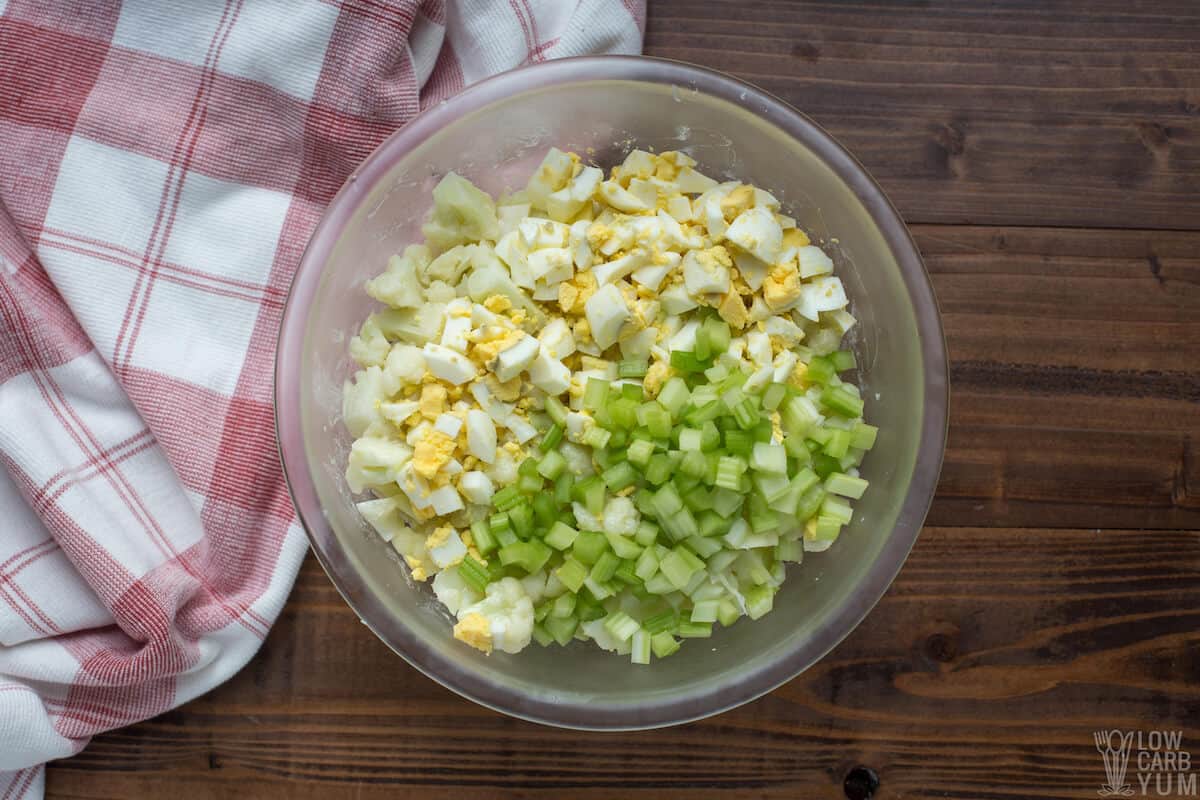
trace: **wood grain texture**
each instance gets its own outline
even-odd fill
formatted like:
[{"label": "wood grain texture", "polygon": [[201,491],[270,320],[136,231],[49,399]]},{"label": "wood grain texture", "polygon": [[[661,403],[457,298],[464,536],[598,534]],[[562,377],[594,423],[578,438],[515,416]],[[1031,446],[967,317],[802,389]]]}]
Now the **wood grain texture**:
[{"label": "wood grain texture", "polygon": [[263,651],[226,686],[154,720],[99,737],[81,754],[49,769],[50,798],[297,798],[587,798],[844,798],[843,778],[853,765],[868,765],[882,778],[876,798],[1094,798],[1105,774],[1091,731],[1102,728],[1182,729],[1185,747],[1200,755],[1200,368],[1200,6],[1193,3],[784,2],[709,0],[650,0],[647,51],[728,70],[782,95],[836,134],[870,168],[911,223],[941,303],[951,361],[951,427],[945,466],[928,525],[895,584],[859,628],[819,664],[768,697],[710,720],[662,731],[603,735],[558,731],[508,719],[463,701],[405,665],[361,625],[311,558]]},{"label": "wood grain texture", "polygon": [[1200,6],[1187,0],[1159,3],[1026,0],[1022,2],[769,2],[761,0],[674,0],[652,3],[646,42],[647,53],[704,64],[736,75],[766,88],[806,112],[848,146],[881,182],[909,222],[972,223],[1200,229],[1200,196],[1195,191],[1195,176],[1200,168]]}]

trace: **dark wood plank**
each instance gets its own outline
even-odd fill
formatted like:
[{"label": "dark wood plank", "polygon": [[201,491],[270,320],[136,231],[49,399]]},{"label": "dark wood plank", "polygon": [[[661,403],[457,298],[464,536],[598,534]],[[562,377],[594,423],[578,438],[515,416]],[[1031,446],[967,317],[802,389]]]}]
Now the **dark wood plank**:
[{"label": "dark wood plank", "polygon": [[646,53],[695,62],[733,73],[784,98],[818,121],[853,151],[883,185],[910,222],[970,223],[1200,229],[1200,198],[1194,179],[1200,168],[1200,5],[1184,0],[1164,3],[1039,1],[980,4],[943,0],[927,2],[779,2],[772,0],[661,0],[650,4]]},{"label": "dark wood plank", "polygon": [[357,621],[313,561],[307,562],[288,608],[257,659],[234,680],[209,695],[148,723],[99,737],[83,753],[51,770],[51,798],[169,797],[185,786],[188,798],[554,797],[565,790],[582,797],[690,798],[700,796],[775,798],[839,798],[845,771],[862,763],[881,773],[880,800],[903,797],[1093,797],[1104,776],[1091,731],[1109,727],[1179,728],[1194,748],[1200,744],[1200,689],[1192,679],[1200,665],[1200,534],[1169,531],[929,528],[923,535],[895,585],[863,624],[825,660],[767,698],[709,721],[654,732],[608,735],[553,730],[502,717],[458,698],[402,664]]},{"label": "dark wood plank", "polygon": [[933,279],[941,307],[951,360],[951,430],[942,481],[929,519],[933,524],[964,525],[1100,527],[1200,527],[1200,470],[1194,449],[1200,418],[1200,237],[1195,233],[916,225],[913,230]]}]

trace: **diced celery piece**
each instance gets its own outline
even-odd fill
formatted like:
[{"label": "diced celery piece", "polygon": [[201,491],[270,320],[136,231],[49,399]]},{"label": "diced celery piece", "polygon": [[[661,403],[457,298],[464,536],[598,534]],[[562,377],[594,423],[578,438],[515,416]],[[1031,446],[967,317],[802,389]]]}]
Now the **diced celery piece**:
[{"label": "diced celery piece", "polygon": [[678,418],[680,414],[689,401],[690,395],[686,382],[681,378],[677,376],[669,379],[660,391],[657,400],[674,418]]},{"label": "diced celery piece", "polygon": [[786,397],[786,387],[782,384],[769,384],[763,392],[762,399],[763,408],[769,411],[773,411],[777,409]]},{"label": "diced celery piece", "polygon": [[836,519],[842,524],[848,524],[851,520],[853,516],[853,510],[849,503],[842,499],[831,494],[827,494],[821,506],[821,516],[828,516]]},{"label": "diced celery piece", "polygon": [[834,541],[838,536],[843,523],[837,518],[830,516],[822,515],[817,517],[817,521],[814,533],[814,538],[818,541]]},{"label": "diced celery piece", "polygon": [[745,593],[747,615],[752,619],[757,620],[772,610],[775,588],[764,584],[752,588]]},{"label": "diced celery piece", "polygon": [[735,623],[742,615],[742,611],[734,601],[728,598],[722,598],[718,603],[717,621],[724,627],[728,627]]},{"label": "diced celery piece", "polygon": [[874,446],[879,428],[862,422],[856,424],[851,432],[851,447],[858,448],[864,450],[870,450]]},{"label": "diced celery piece", "polygon": [[582,403],[584,409],[595,412],[603,407],[606,403],[609,389],[609,382],[592,376],[586,384]]},{"label": "diced celery piece", "polygon": [[728,489],[737,490],[741,487],[740,478],[747,468],[746,460],[736,456],[724,456],[719,459],[716,485]]},{"label": "diced celery piece", "polygon": [[571,547],[578,535],[578,531],[560,520],[554,523],[543,539],[544,542],[555,549],[562,551]]},{"label": "diced celery piece", "polygon": [[661,562],[659,566],[662,575],[666,577],[674,588],[681,590],[687,585],[693,575],[699,567],[695,566],[693,561],[696,557],[682,547],[677,547],[668,554]]},{"label": "diced celery piece", "polygon": [[660,659],[666,658],[678,651],[680,647],[679,643],[670,632],[665,631],[652,635],[651,640],[651,647],[654,657]]},{"label": "diced celery piece", "polygon": [[868,487],[868,482],[864,479],[838,472],[832,474],[826,479],[825,486],[827,492],[853,499],[860,499]]},{"label": "diced celery piece", "polygon": [[712,634],[712,623],[680,622],[678,629],[678,635],[683,638],[709,638]]},{"label": "diced celery piece", "polygon": [[[544,623],[546,629],[560,646],[564,646],[571,641],[578,625],[578,621],[574,616],[556,617],[552,614]],[[576,597],[572,593],[562,597]]]},{"label": "diced celery piece", "polygon": [[[647,548],[656,542],[659,531],[658,526],[647,520],[642,520],[639,525],[634,537],[636,542],[640,545]],[[653,497],[648,492],[648,496]]]},{"label": "diced celery piece", "polygon": [[607,539],[603,533],[583,531],[578,534],[572,547],[572,556],[581,563],[587,565],[594,565],[607,549]]},{"label": "diced celery piece", "polygon": [[495,549],[497,544],[495,539],[486,520],[478,520],[470,526],[473,541],[479,552],[485,555]]},{"label": "diced celery piece", "polygon": [[639,623],[628,614],[620,610],[610,613],[603,623],[606,630],[620,641],[625,641],[631,638],[640,628]]},{"label": "diced celery piece", "polygon": [[660,486],[668,480],[674,470],[674,466],[669,457],[663,454],[655,454],[650,459],[645,471],[645,477],[648,482],[655,486]]},{"label": "diced celery piece", "polygon": [[584,585],[591,594],[597,600],[603,600],[614,595],[614,589],[607,584],[596,581],[589,575],[584,581]]},{"label": "diced celery piece", "polygon": [[723,547],[719,539],[698,535],[687,538],[685,544],[693,551],[701,557],[708,557],[720,551]]},{"label": "diced celery piece", "polygon": [[610,491],[615,493],[636,483],[638,478],[637,472],[634,466],[627,462],[620,462],[605,470],[602,475],[604,483]]},{"label": "diced celery piece", "polygon": [[653,548],[647,547],[638,557],[634,569],[634,573],[638,578],[644,582],[650,580],[658,571],[658,558]]},{"label": "diced celery piece", "polygon": [[559,451],[553,451],[545,454],[542,460],[537,467],[538,473],[547,479],[554,480],[560,476],[567,467],[567,463],[565,458]]},{"label": "diced celery piece", "polygon": [[755,442],[750,459],[750,467],[756,471],[780,474],[787,474],[787,455],[782,445],[765,444],[761,442]]},{"label": "diced celery piece", "polygon": [[620,564],[620,560],[613,552],[605,550],[595,562],[590,572],[590,578],[598,583],[606,583],[612,578]]},{"label": "diced celery piece", "polygon": [[738,511],[741,507],[743,502],[743,495],[735,491],[721,487],[717,487],[712,492],[713,510],[723,517],[728,518]]},{"label": "diced celery piece", "polygon": [[709,600],[696,603],[693,607],[690,617],[691,623],[711,623],[717,621],[719,608],[719,602],[715,600]]},{"label": "diced celery piece", "polygon": [[650,664],[652,641],[650,635],[644,631],[638,630],[633,634],[631,642],[631,662],[635,664]]},{"label": "diced celery piece", "polygon": [[643,548],[631,539],[622,535],[606,530],[605,535],[610,547],[617,557],[623,559],[637,558],[641,553]]}]

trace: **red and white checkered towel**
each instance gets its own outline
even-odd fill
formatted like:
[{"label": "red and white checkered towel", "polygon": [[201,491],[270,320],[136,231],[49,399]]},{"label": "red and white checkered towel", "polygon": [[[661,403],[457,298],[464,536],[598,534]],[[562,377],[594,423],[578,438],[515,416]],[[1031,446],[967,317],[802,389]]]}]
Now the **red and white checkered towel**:
[{"label": "red and white checkered towel", "polygon": [[392,131],[428,105],[485,76],[530,62],[583,53],[639,51],[644,21],[643,0],[0,0],[0,800],[42,796],[42,762],[78,752],[93,734],[158,714],[217,686],[256,652],[286,598],[306,547],[287,495],[274,447],[272,365],[276,333],[292,271],[323,208],[355,165]]}]

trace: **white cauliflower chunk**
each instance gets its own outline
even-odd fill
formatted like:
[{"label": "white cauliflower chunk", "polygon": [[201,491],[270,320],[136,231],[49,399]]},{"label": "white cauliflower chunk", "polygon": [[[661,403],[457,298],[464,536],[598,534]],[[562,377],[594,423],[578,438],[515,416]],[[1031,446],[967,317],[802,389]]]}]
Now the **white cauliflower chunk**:
[{"label": "white cauliflower chunk", "polygon": [[603,531],[628,536],[634,535],[640,522],[640,516],[631,499],[617,496],[609,500],[605,507],[603,517]]},{"label": "white cauliflower chunk", "polygon": [[457,566],[439,571],[435,576],[432,585],[436,598],[456,617],[462,608],[478,602],[483,598],[465,582],[459,574]]}]

